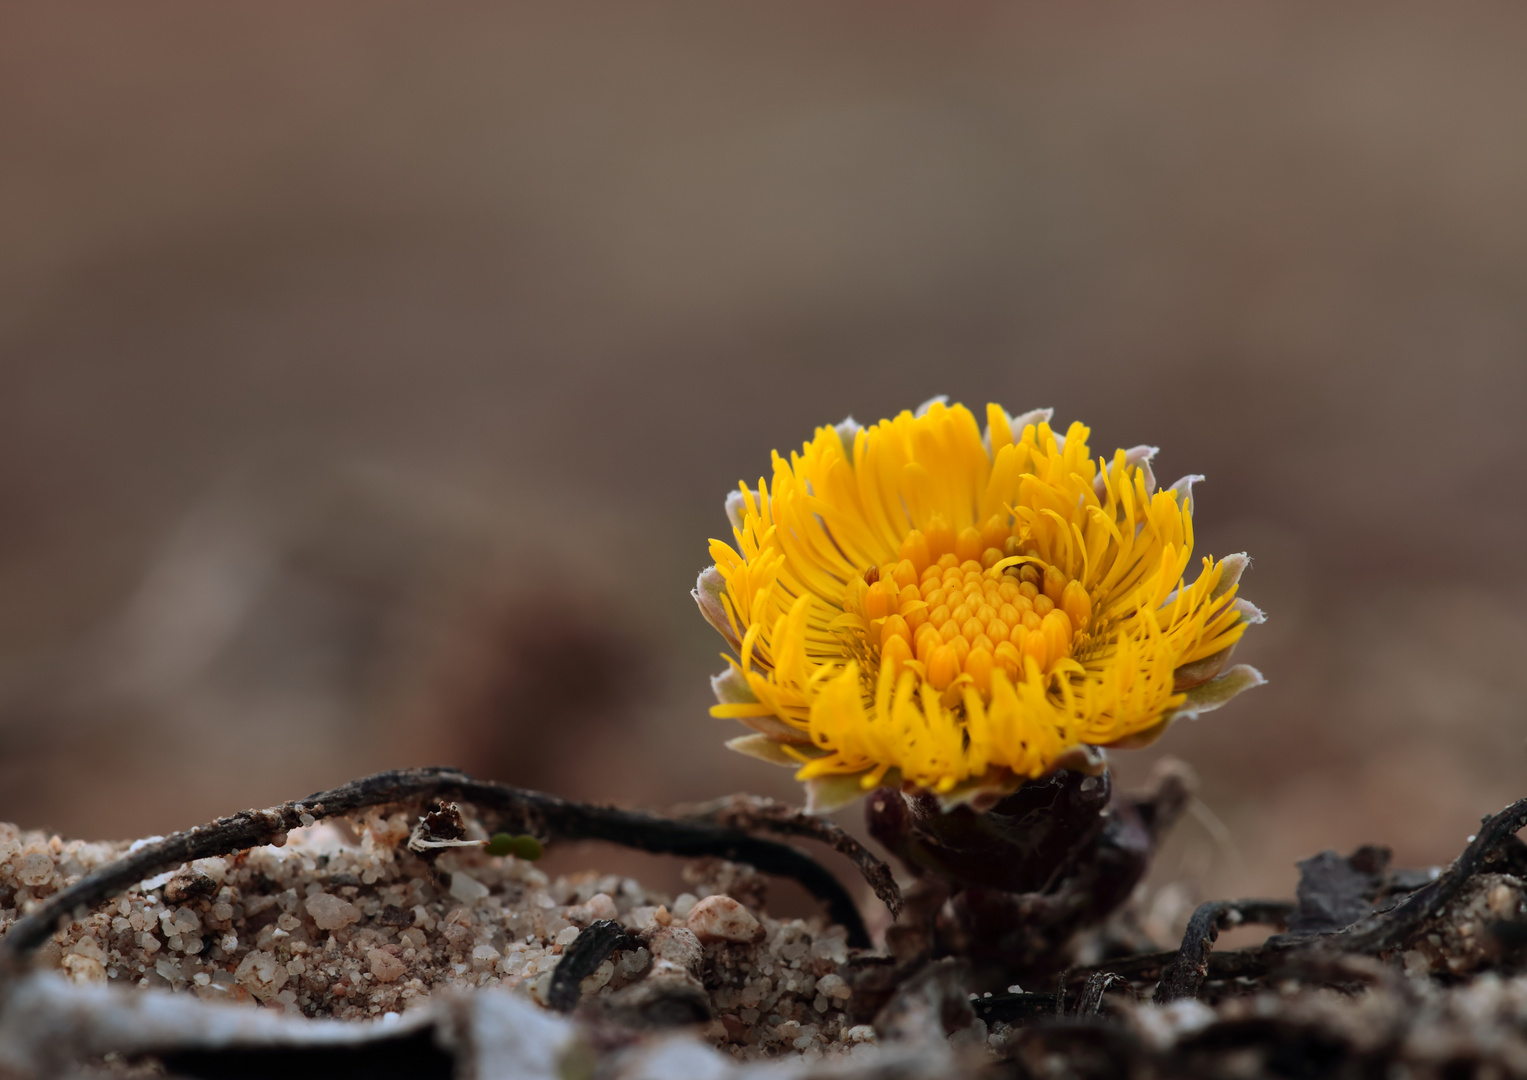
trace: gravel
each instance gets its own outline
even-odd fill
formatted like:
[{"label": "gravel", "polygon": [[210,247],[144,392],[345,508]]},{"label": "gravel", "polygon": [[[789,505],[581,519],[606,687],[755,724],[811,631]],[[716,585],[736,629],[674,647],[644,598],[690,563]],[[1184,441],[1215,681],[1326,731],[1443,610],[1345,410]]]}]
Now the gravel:
[{"label": "gravel", "polygon": [[[685,961],[706,991],[716,1018],[701,1030],[706,1040],[738,1059],[798,1054],[809,1059],[848,1053],[867,1039],[844,1015],[852,993],[837,969],[849,959],[845,930],[819,920],[776,920],[762,910],[763,881],[746,867],[707,859],[687,870],[688,891],[675,898],[649,891],[633,879],[591,872],[550,879],[532,863],[460,847],[427,862],[404,848],[414,821],[404,814],[374,811],[354,820],[326,821],[290,832],[284,846],[264,846],[225,858],[205,859],[133,889],[57,932],[38,952],[36,964],[60,970],[76,982],[130,985],[309,1016],[357,1020],[406,1013],[444,992],[500,987],[544,1005],[553,969],[584,925],[610,918],[649,938],[667,928],[682,929],[701,954]],[[0,823],[0,935],[45,897],[125,853],[131,844],[70,841]],[[592,1008],[648,975],[654,966],[649,948],[618,950],[581,984],[584,1006]]]}]

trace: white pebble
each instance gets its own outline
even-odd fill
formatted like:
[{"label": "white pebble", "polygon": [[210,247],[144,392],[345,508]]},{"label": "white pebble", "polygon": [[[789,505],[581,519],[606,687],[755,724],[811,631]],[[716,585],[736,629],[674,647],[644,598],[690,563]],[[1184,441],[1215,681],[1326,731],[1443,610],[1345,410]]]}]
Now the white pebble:
[{"label": "white pebble", "polygon": [[61,965],[71,979],[79,983],[104,983],[107,978],[106,970],[98,960],[91,956],[76,954],[71,954],[63,957]]},{"label": "white pebble", "polygon": [[569,920],[580,925],[586,926],[596,921],[618,919],[619,912],[613,899],[606,893],[597,893],[586,902],[568,908],[566,913]]},{"label": "white pebble", "polygon": [[53,874],[54,864],[45,854],[34,852],[22,857],[16,871],[16,877],[25,886],[38,886],[47,882]]},{"label": "white pebble", "polygon": [[820,993],[830,998],[841,1000],[846,1000],[852,996],[852,991],[844,979],[836,973],[830,973],[817,981],[816,988]]},{"label": "white pebble", "polygon": [[360,920],[361,912],[356,906],[341,898],[324,892],[319,892],[306,898],[303,904],[319,929],[330,931],[342,928]]},{"label": "white pebble", "polygon": [[162,917],[161,925],[175,933],[184,935],[199,931],[201,927],[201,922],[197,913],[189,907],[182,906],[176,909],[167,919]]},{"label": "white pebble", "polygon": [[455,898],[465,904],[473,904],[489,895],[489,888],[464,872],[456,871],[452,873],[450,894]]},{"label": "white pebble", "polygon": [[623,953],[617,965],[617,970],[621,978],[628,980],[645,970],[651,962],[652,956],[647,948],[639,948]]},{"label": "white pebble", "polygon": [[755,917],[737,901],[724,895],[714,895],[697,902],[686,919],[687,926],[702,943],[726,941],[731,942],[753,942],[763,935],[763,929]]},{"label": "white pebble", "polygon": [[633,930],[642,931],[653,930],[659,925],[657,914],[659,909],[649,906],[636,906],[629,911],[624,921],[625,925]]},{"label": "white pebble", "polygon": [[650,951],[656,961],[673,965],[698,975],[701,969],[704,953],[700,942],[693,932],[685,928],[669,926],[658,930],[650,936]]},{"label": "white pebble", "polygon": [[192,869],[204,873],[218,884],[222,884],[226,877],[227,871],[227,863],[222,857],[210,857],[196,860],[190,864]]},{"label": "white pebble", "polygon": [[87,956],[98,961],[104,962],[106,955],[99,942],[93,937],[83,937],[69,948],[69,952],[73,954]]},{"label": "white pebble", "polygon": [[842,937],[823,937],[813,942],[809,951],[813,958],[829,960],[836,964],[845,964],[848,958],[848,952],[846,942]]},{"label": "white pebble", "polygon": [[584,995],[595,993],[605,986],[614,975],[615,965],[613,960],[605,959],[593,973],[583,979],[580,984],[580,993]]}]

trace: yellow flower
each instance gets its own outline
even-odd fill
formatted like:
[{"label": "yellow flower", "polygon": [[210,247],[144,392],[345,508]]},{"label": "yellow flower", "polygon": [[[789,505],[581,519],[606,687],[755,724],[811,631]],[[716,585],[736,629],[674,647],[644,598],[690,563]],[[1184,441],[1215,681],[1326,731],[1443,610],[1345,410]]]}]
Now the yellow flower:
[{"label": "yellow flower", "polygon": [[727,743],[742,752],[798,767],[816,809],[825,809],[883,783],[933,790],[948,803],[989,800],[1060,767],[1099,767],[1098,747],[1144,745],[1176,717],[1213,709],[1263,678],[1244,664],[1225,671],[1230,651],[1259,611],[1234,595],[1247,556],[1204,561],[1196,581],[1185,583],[1193,542],[1191,477],[1158,491],[1149,464],[1156,449],[1143,446],[1093,460],[1080,423],[1057,435],[1044,409],[1015,418],[989,404],[985,433],[967,408],[938,399],[867,428],[852,421],[821,429],[789,459],[773,454],[773,481],[738,489],[726,500],[735,544],[710,541],[715,565],[701,574],[695,595],[702,611],[736,652],[716,679],[714,716],[739,720],[756,731]]}]

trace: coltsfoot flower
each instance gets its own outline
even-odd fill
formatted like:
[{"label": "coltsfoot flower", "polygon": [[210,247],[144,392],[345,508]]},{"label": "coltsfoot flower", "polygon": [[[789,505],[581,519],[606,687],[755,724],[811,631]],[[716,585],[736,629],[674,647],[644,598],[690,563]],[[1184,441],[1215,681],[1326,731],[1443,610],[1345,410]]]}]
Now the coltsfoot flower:
[{"label": "coltsfoot flower", "polygon": [[1192,556],[1192,475],[1159,491],[1150,467],[1155,447],[1117,450],[1110,459],[1090,457],[1087,428],[1074,422],[1062,437],[1049,427],[1050,409],[1015,416],[988,404],[986,431],[967,408],[938,399],[867,428],[852,421],[821,429],[789,459],[773,454],[773,478],[727,497],[734,542],[710,541],[715,564],[700,575],[695,596],[704,615],[733,648],[728,670],[714,679],[716,717],[737,719],[755,731],[727,743],[736,750],[798,768],[814,809],[827,809],[879,785],[906,785],[937,793],[946,804],[986,804],[1059,767],[1100,768],[1100,747],[1144,746],[1177,717],[1208,711],[1264,680],[1253,667],[1226,665],[1237,640],[1262,614],[1235,594],[1247,556],[1206,559],[1192,584],[1184,581]]}]

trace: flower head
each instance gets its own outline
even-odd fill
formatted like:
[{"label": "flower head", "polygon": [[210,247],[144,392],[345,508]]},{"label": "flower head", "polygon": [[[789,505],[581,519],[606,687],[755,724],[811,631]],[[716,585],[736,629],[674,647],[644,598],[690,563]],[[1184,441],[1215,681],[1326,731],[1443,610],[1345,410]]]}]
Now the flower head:
[{"label": "flower head", "polygon": [[1225,670],[1231,649],[1260,612],[1235,595],[1246,556],[1204,561],[1193,583],[1184,580],[1192,558],[1193,476],[1158,491],[1149,465],[1156,449],[1143,446],[1093,460],[1080,423],[1057,435],[1046,409],[1015,417],[990,404],[984,433],[969,409],[939,400],[866,428],[852,421],[824,428],[788,458],[773,454],[773,479],[734,491],[726,501],[735,543],[710,542],[715,565],[701,574],[695,596],[703,612],[736,652],[716,680],[714,716],[738,719],[756,732],[728,742],[735,749],[799,768],[816,808],[829,808],[879,784],[906,784],[936,792],[948,802],[989,800],[1061,766],[1097,766],[1097,747],[1144,745],[1177,716],[1210,710],[1263,678],[1244,664]]}]

